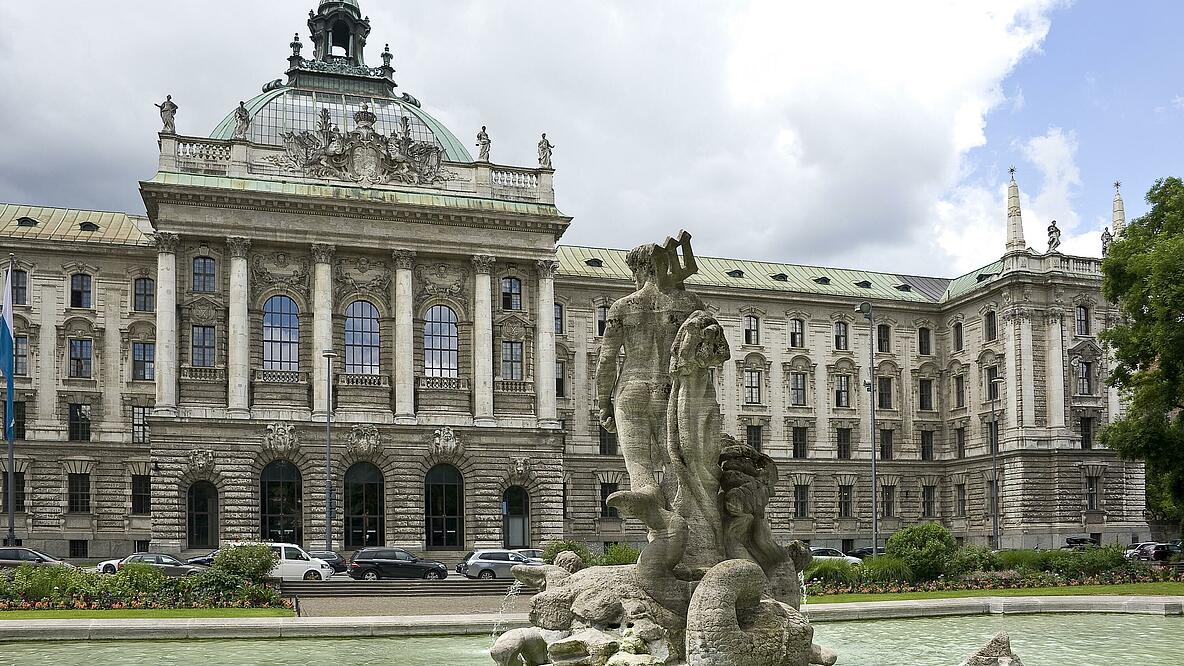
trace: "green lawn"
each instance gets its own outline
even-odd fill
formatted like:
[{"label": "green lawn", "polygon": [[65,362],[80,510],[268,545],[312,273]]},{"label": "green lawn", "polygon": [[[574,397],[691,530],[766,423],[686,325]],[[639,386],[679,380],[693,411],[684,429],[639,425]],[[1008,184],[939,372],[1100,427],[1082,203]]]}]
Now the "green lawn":
[{"label": "green lawn", "polygon": [[107,619],[148,618],[152,619],[171,618],[232,618],[255,617],[291,617],[295,615],[291,610],[279,608],[246,609],[242,608],[207,608],[205,609],[130,609],[110,610],[32,610],[0,611],[0,620],[53,619]]},{"label": "green lawn", "polygon": [[808,595],[808,603],[832,603],[957,598],[996,596],[1050,596],[1073,595],[1151,595],[1184,596],[1184,583],[1138,583],[1114,585],[1070,586],[1021,589],[927,591],[917,592],[866,594]]}]

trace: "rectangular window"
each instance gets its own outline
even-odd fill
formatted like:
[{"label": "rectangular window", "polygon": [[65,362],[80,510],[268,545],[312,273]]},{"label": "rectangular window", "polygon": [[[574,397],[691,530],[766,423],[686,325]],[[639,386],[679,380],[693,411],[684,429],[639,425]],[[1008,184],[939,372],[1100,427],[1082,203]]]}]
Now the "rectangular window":
[{"label": "rectangular window", "polygon": [[853,486],[849,485],[838,485],[838,514],[840,518],[848,518],[852,517],[853,490]]},{"label": "rectangular window", "polygon": [[[13,405],[13,438],[17,440],[26,438],[26,403],[22,400],[14,400]],[[7,400],[0,396],[0,442],[2,442],[6,436],[4,429],[4,424],[7,424]]]},{"label": "rectangular window", "polygon": [[73,403],[68,404],[68,441],[90,441],[91,410],[89,404]]},{"label": "rectangular window", "polygon": [[1092,374],[1093,363],[1086,361],[1078,361],[1078,389],[1080,395],[1093,395],[1093,387]]},{"label": "rectangular window", "polygon": [[792,458],[799,459],[803,459],[807,457],[807,441],[808,429],[805,427],[798,426],[792,428]]},{"label": "rectangular window", "polygon": [[841,551],[845,554],[847,554],[854,550],[855,550],[855,539],[841,539]]},{"label": "rectangular window", "polygon": [[761,404],[762,376],[762,371],[758,370],[746,369],[744,372],[744,388],[745,404]]},{"label": "rectangular window", "polygon": [[192,291],[200,293],[213,293],[216,289],[216,280],[215,261],[212,257],[200,256],[193,259]]},{"label": "rectangular window", "polygon": [[555,322],[554,329],[555,334],[562,335],[565,330],[564,307],[561,303],[556,303],[554,306],[554,318]]},{"label": "rectangular window", "polygon": [[986,423],[987,429],[987,436],[990,453],[997,453],[999,449],[999,421],[991,421]]},{"label": "rectangular window", "polygon": [[879,434],[880,436],[879,440],[880,456],[881,460],[894,460],[894,431],[890,429],[881,429]]},{"label": "rectangular window", "polygon": [[931,338],[931,333],[929,328],[925,327],[918,328],[918,351],[920,355],[931,355],[932,351]]},{"label": "rectangular window", "polygon": [[1100,477],[1086,477],[1086,510],[1091,511],[1097,511],[1099,508],[1099,485]]},{"label": "rectangular window", "polygon": [[71,513],[91,513],[91,486],[90,475],[85,473],[69,473],[68,478],[68,505],[67,510]]},{"label": "rectangular window", "polygon": [[200,326],[194,325],[191,330],[192,334],[191,347],[191,362],[193,367],[214,367],[216,362],[215,331],[215,326]]},{"label": "rectangular window", "polygon": [[1080,417],[1081,448],[1087,450],[1093,448],[1093,417]]},{"label": "rectangular window", "polygon": [[761,451],[763,443],[763,429],[762,425],[750,424],[746,426],[746,438],[748,445],[757,451]]},{"label": "rectangular window", "polygon": [[75,539],[71,539],[68,543],[69,558],[84,559],[89,557],[89,543],[87,540]]},{"label": "rectangular window", "polygon": [[507,380],[522,380],[524,376],[523,351],[524,346],[522,341],[502,341],[502,379]]},{"label": "rectangular window", "polygon": [[69,339],[69,361],[68,372],[70,378],[92,378],[92,361],[93,341],[89,339]]},{"label": "rectangular window", "polygon": [[146,475],[132,475],[131,512],[134,515],[147,515],[151,513],[151,483],[150,476]]},{"label": "rectangular window", "polygon": [[744,324],[743,328],[744,344],[749,345],[760,345],[760,321],[758,317],[754,315],[745,315],[743,322]]},{"label": "rectangular window", "polygon": [[1090,312],[1087,306],[1080,305],[1076,307],[1076,332],[1078,336],[1089,336],[1091,328],[1090,325]]},{"label": "rectangular window", "polygon": [[967,500],[966,487],[964,483],[955,485],[955,516],[960,517],[964,517],[966,513]]},{"label": "rectangular window", "polygon": [[150,540],[144,539],[146,540],[133,540],[133,548],[134,552],[148,552],[151,550],[150,545]]},{"label": "rectangular window", "polygon": [[155,347],[155,343],[136,342],[132,344],[133,360],[133,379],[138,380],[153,381],[155,378],[154,367]]},{"label": "rectangular window", "polygon": [[999,399],[999,382],[995,381],[998,379],[998,366],[991,366],[986,368],[985,375],[987,399],[993,401]]},{"label": "rectangular window", "polygon": [[930,430],[923,430],[920,432],[921,440],[921,460],[926,461],[930,461],[934,460],[934,431]]},{"label": "rectangular window", "polygon": [[522,310],[522,287],[521,282],[518,278],[512,277],[506,277],[502,279],[502,310]]},{"label": "rectangular window", "polygon": [[133,300],[133,310],[140,312],[152,312],[155,308],[155,281],[150,278],[137,278],[133,284],[134,289]]},{"label": "rectangular window", "polygon": [[959,322],[954,324],[953,331],[953,346],[955,351],[962,351],[964,347],[963,332],[963,324]]},{"label": "rectangular window", "polygon": [[793,348],[804,348],[804,331],[805,325],[803,320],[799,319],[790,319],[789,342],[789,346]]},{"label": "rectangular window", "polygon": [[146,419],[151,407],[143,406],[131,406],[132,426],[131,432],[133,443],[145,443],[149,442],[148,425]]},{"label": "rectangular window", "polygon": [[[16,471],[13,475],[13,487],[15,492],[14,503],[14,511],[20,513],[26,511],[25,494],[25,476],[23,471]],[[6,470],[0,470],[0,488],[3,494],[0,497],[0,513],[7,512],[8,490],[8,475]]]},{"label": "rectangular window", "polygon": [[14,337],[14,376],[28,376],[28,336],[23,335]]},{"label": "rectangular window", "polygon": [[877,408],[884,409],[891,409],[893,404],[892,397],[892,379],[888,377],[879,377],[877,380]]},{"label": "rectangular window", "polygon": [[599,453],[602,455],[618,455],[618,444],[617,433],[608,431],[602,424],[599,428]]},{"label": "rectangular window", "polygon": [[956,375],[954,378],[954,386],[955,408],[961,408],[965,407],[965,375]]},{"label": "rectangular window", "polygon": [[937,516],[937,490],[935,486],[931,485],[926,485],[922,487],[922,517],[927,518],[933,518]]},{"label": "rectangular window", "polygon": [[997,337],[997,326],[996,313],[993,311],[988,311],[984,317],[984,341],[994,341]]},{"label": "rectangular window", "polygon": [[807,518],[809,515],[808,505],[809,495],[809,485],[797,484],[794,488],[794,518]]},{"label": "rectangular window", "polygon": [[850,407],[850,375],[836,375],[835,394],[835,407]]},{"label": "rectangular window", "polygon": [[11,287],[12,303],[15,305],[24,305],[28,303],[28,275],[26,271],[20,270],[13,270],[12,274]]},{"label": "rectangular window", "polygon": [[91,276],[87,274],[76,274],[71,276],[70,308],[88,308],[92,307],[92,299]]},{"label": "rectangular window", "polygon": [[989,515],[993,516],[998,515],[999,506],[997,489],[997,485],[995,481],[989,480],[986,484],[987,493],[989,505]]},{"label": "rectangular window", "polygon": [[609,307],[606,305],[598,305],[595,309],[595,318],[596,336],[603,336],[607,327]]},{"label": "rectangular window", "polygon": [[834,332],[835,350],[847,350],[849,342],[848,335],[848,325],[844,322],[839,321],[834,323]]},{"label": "rectangular window", "polygon": [[612,507],[607,504],[607,500],[609,496],[618,491],[618,483],[612,483],[600,482],[601,517],[610,518],[617,518],[619,515],[616,507]]},{"label": "rectangular window", "polygon": [[960,459],[965,457],[966,445],[966,431],[965,427],[960,427],[955,429],[954,433],[955,435],[955,441],[956,457]]},{"label": "rectangular window", "polygon": [[933,379],[919,379],[919,409],[923,411],[932,411],[934,408],[933,393]]},{"label": "rectangular window", "polygon": [[877,327],[877,351],[883,353],[891,353],[891,328],[886,324],[879,324]]},{"label": "rectangular window", "polygon": [[886,518],[895,516],[895,486],[881,486],[881,516]]},{"label": "rectangular window", "polygon": [[802,406],[806,405],[806,385],[807,377],[805,373],[795,372],[790,374],[790,404],[796,406]]},{"label": "rectangular window", "polygon": [[851,434],[852,430],[849,428],[839,428],[836,430],[837,442],[837,459],[850,459],[852,451],[851,446]]},{"label": "rectangular window", "polygon": [[555,393],[556,397],[561,398],[566,397],[566,361],[555,361]]}]

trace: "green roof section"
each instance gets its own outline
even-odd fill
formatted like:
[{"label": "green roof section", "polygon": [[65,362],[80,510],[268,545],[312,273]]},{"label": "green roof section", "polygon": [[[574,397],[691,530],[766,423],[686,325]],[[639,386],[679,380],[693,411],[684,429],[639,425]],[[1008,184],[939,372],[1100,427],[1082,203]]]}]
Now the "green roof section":
[{"label": "green roof section", "polygon": [[[284,87],[280,87],[260,93],[244,103],[252,118],[269,102],[285,93],[290,88]],[[235,108],[219,123],[210,135],[210,139],[219,139],[228,140],[233,138],[236,124]]]},{"label": "green roof section", "polygon": [[[148,246],[152,242],[145,232],[150,228],[147,217],[131,216],[125,213],[9,204],[0,204],[0,237],[12,240],[10,250],[20,252],[19,241],[49,241],[94,243],[127,246]],[[86,225],[87,231],[82,225],[88,222],[95,226]]]},{"label": "green roof section", "polygon": [[1003,267],[1003,262],[1001,258],[981,268],[958,277],[951,281],[941,301],[949,301],[988,285],[998,277]]}]

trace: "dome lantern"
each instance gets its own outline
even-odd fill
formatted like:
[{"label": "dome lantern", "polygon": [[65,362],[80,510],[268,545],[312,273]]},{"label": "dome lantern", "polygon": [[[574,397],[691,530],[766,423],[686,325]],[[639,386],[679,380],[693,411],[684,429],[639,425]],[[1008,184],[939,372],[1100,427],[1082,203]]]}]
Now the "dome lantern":
[{"label": "dome lantern", "polygon": [[364,50],[366,39],[370,32],[370,25],[368,17],[363,18],[356,0],[322,0],[316,12],[311,11],[308,23],[314,47],[314,58],[318,61],[329,63],[341,63],[356,66],[364,66]]}]

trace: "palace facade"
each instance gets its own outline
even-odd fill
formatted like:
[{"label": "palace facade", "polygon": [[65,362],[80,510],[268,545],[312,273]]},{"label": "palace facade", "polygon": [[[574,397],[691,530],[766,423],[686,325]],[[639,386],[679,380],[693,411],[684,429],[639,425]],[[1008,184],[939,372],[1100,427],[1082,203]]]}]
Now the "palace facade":
[{"label": "palace facade", "polygon": [[[354,1],[323,0],[309,19],[311,58],[294,39],[286,71],[204,137],[177,132],[166,104],[158,173],[140,184],[146,215],[0,204],[0,235],[15,253],[17,535],[25,544],[67,557],[108,557],[136,550],[199,551],[233,540],[269,539],[321,544],[329,513],[333,543],[346,551],[379,543],[457,553],[476,547],[523,547],[565,537],[595,544],[644,541],[642,525],[617,516],[602,500],[628,483],[615,438],[597,424],[593,377],[608,306],[633,288],[622,250],[558,245],[571,220],[556,207],[549,147],[540,142],[540,165],[523,168],[477,159],[411,95],[396,91],[389,49],[378,68],[366,65],[362,53],[371,28]],[[770,517],[777,534],[848,549],[870,544],[872,493],[877,495],[882,535],[918,521],[938,521],[967,543],[989,543],[996,509],[1004,547],[1057,547],[1071,534],[1127,542],[1148,536],[1143,467],[1098,446],[1093,436],[1122,406],[1105,381],[1110,363],[1096,336],[1117,313],[1100,295],[1100,260],[1032,250],[1024,241],[1018,187],[1013,178],[1006,207],[1008,234],[1002,256],[976,271],[951,279],[704,257],[689,284],[727,329],[733,357],[715,375],[726,431],[773,456],[780,471]],[[869,381],[875,382],[878,484],[872,487]],[[1115,234],[1123,230],[1122,200],[1115,194]],[[874,326],[854,309],[864,300],[873,306]]]}]

